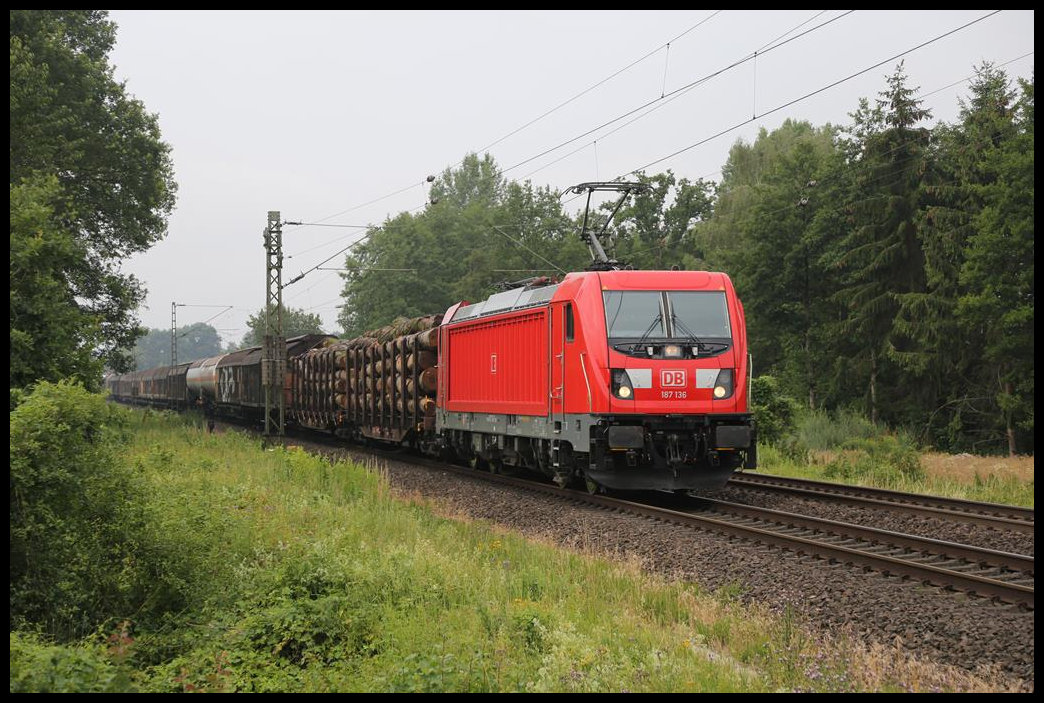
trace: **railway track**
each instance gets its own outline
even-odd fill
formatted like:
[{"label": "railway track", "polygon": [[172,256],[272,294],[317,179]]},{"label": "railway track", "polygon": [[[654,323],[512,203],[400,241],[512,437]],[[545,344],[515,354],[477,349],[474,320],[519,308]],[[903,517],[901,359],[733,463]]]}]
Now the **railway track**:
[{"label": "railway track", "polygon": [[889,490],[767,475],[742,473],[733,476],[726,486],[755,490],[784,493],[797,496],[822,499],[870,508],[885,508],[895,511],[924,516],[944,518],[966,523],[971,523],[1030,534],[1034,533],[1034,509],[1022,507],[970,501],[959,499],[897,492]]},{"label": "railway track", "polygon": [[1015,554],[847,523],[711,499],[696,499],[697,508],[681,510],[685,513],[718,519],[782,536],[786,539],[775,543],[787,549],[786,540],[804,545],[814,554],[828,559],[863,565],[885,573],[903,576],[938,586],[959,590],[1033,608],[1034,557]]},{"label": "railway track", "polygon": [[[704,504],[712,507],[711,513],[690,509],[678,510],[657,505],[558,489],[522,481],[520,486],[554,495],[564,495],[575,501],[740,538],[839,563],[861,567],[939,587],[1019,605],[1028,609],[1034,609],[1033,557],[1012,554],[779,511],[704,499]],[[493,477],[503,482],[506,477]]]}]

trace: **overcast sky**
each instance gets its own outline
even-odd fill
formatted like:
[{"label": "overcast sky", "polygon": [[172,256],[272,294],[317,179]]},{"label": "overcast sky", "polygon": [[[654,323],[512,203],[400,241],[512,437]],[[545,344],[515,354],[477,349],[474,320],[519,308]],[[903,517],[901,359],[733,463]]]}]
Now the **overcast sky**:
[{"label": "overcast sky", "polygon": [[[847,125],[860,97],[876,98],[899,60],[936,121],[954,122],[975,66],[989,60],[1015,78],[1033,75],[1034,11],[840,11],[372,11],[112,11],[118,42],[110,58],[127,90],[158,116],[163,138],[171,146],[179,191],[167,238],[148,252],[127,261],[123,269],[144,281],[150,293],[139,317],[147,327],[169,329],[171,302],[234,308],[179,307],[178,325],[210,320],[225,340],[242,338],[247,316],[264,306],[265,258],[261,234],[271,209],[287,221],[365,226],[426,204],[425,177],[456,165],[470,152],[490,153],[508,178],[560,190],[584,181],[609,180],[643,168],[649,175],[671,169],[677,177],[716,179],[735,140],[752,141],[760,128],[775,129],[787,118]],[[324,226],[284,227],[284,282],[315,266],[362,235],[365,230]],[[339,333],[336,317],[342,283],[337,272],[317,270],[284,290],[284,304],[320,314],[327,332]],[[340,267],[342,255],[323,266]]]}]

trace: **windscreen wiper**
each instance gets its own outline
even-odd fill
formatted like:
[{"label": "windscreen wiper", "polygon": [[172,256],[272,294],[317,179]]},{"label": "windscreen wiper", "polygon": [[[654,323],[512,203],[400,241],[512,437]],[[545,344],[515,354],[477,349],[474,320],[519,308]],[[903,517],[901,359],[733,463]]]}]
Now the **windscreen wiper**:
[{"label": "windscreen wiper", "polygon": [[694,346],[696,350],[715,351],[720,351],[728,347],[728,344],[719,342],[709,343],[701,341],[679,318],[676,314],[672,313],[671,321],[675,331],[680,329],[682,333],[686,335],[685,339]]},{"label": "windscreen wiper", "polygon": [[658,313],[649,326],[637,342],[630,344],[632,354],[636,350],[642,347],[652,331],[657,324],[662,323],[662,313]]},{"label": "windscreen wiper", "polygon": [[675,313],[672,313],[671,317],[671,321],[674,328],[676,330],[680,328],[683,333],[687,335],[685,338],[699,348],[703,348],[704,344],[701,340],[700,341],[692,331],[688,329]]}]

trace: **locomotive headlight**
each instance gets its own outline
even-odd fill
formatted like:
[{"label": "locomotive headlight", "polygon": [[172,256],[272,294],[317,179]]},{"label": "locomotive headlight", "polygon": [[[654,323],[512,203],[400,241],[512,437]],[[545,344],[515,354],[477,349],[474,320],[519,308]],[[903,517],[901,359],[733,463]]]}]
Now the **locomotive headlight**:
[{"label": "locomotive headlight", "polygon": [[611,369],[611,389],[614,396],[621,399],[628,400],[633,399],[633,387],[629,376],[625,369]]},{"label": "locomotive headlight", "polygon": [[734,388],[733,379],[733,369],[721,369],[716,377],[712,392],[715,399],[724,399],[730,397],[733,393]]},{"label": "locomotive headlight", "polygon": [[683,348],[679,345],[668,344],[664,346],[663,352],[664,358],[680,358],[683,352]]}]

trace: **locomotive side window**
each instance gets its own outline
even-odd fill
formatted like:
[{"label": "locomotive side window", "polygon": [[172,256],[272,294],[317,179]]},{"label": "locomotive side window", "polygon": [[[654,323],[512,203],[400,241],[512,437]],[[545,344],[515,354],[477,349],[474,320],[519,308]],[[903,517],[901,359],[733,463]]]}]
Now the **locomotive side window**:
[{"label": "locomotive side window", "polygon": [[565,331],[566,341],[570,342],[574,341],[575,332],[574,329],[574,320],[573,309],[571,303],[565,305]]}]

